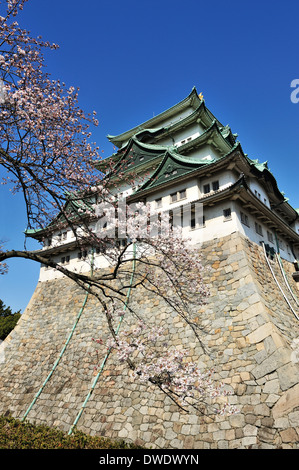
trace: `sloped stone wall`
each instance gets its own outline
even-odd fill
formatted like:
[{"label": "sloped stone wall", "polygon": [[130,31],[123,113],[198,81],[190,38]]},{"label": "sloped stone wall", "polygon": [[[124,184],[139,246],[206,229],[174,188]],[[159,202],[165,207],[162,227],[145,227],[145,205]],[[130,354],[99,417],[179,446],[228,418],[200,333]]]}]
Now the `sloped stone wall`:
[{"label": "sloped stone wall", "polygon": [[[211,268],[205,273],[211,294],[207,304],[196,311],[198,321],[204,328],[203,340],[210,353],[204,353],[189,330],[167,305],[141,288],[134,292],[131,301],[133,306],[155,324],[163,326],[175,344],[182,344],[190,349],[190,358],[198,360],[202,367],[214,367],[216,378],[224,382],[233,393],[229,400],[240,409],[237,415],[212,417],[183,413],[166,397],[151,386],[132,382],[126,369],[111,358],[108,363],[78,423],[78,428],[85,432],[134,441],[153,448],[217,448],[299,448],[299,366],[293,355],[294,340],[298,337],[299,324],[276,284],[270,271],[261,248],[238,233],[207,243],[201,249],[203,263]],[[63,279],[38,284],[30,303],[15,329],[5,341],[4,359],[0,364],[0,413],[10,412],[16,417],[21,418],[53,366],[80,310],[85,294],[69,280]],[[65,431],[69,430],[88,392],[94,378],[95,346],[91,338],[105,335],[100,307],[90,296],[70,343],[53,375],[30,412],[27,420],[58,426]],[[293,266],[284,261],[284,267],[293,290],[299,292],[292,278]],[[271,263],[282,288],[286,291],[277,263]],[[105,351],[99,351],[99,362]]]}]

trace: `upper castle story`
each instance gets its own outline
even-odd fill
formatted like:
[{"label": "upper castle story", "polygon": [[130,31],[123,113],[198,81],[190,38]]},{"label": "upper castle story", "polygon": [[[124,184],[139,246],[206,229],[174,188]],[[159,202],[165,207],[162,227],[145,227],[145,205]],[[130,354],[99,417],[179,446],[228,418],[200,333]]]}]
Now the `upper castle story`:
[{"label": "upper castle story", "polygon": [[[268,253],[279,252],[282,258],[292,262],[299,260],[299,210],[293,208],[278,187],[277,181],[269,169],[267,163],[251,159],[244,153],[236,134],[232,133],[230,127],[221,123],[206,106],[203,98],[194,87],[190,94],[180,102],[156,116],[117,136],[108,135],[108,139],[118,149],[112,156],[98,162],[97,168],[104,178],[108,179],[116,198],[121,196],[126,198],[127,203],[133,204],[139,201],[150,204],[155,210],[169,212],[175,221],[182,226],[183,235],[189,237],[194,244],[200,243],[239,232],[258,244],[265,243]],[[68,227],[56,229],[54,224],[51,230],[43,231],[27,232],[27,236],[32,236],[44,242],[43,253],[64,264],[68,264],[70,269],[87,270],[88,248],[84,253],[78,250],[72,231]],[[42,267],[40,279],[46,280],[61,275],[53,270]],[[102,255],[98,253],[95,259],[95,267],[106,265]]]}]

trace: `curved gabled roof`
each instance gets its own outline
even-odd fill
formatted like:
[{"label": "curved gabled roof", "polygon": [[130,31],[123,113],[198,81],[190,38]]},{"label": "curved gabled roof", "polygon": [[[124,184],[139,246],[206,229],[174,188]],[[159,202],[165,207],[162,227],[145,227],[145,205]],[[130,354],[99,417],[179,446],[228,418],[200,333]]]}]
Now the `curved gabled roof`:
[{"label": "curved gabled roof", "polygon": [[[160,128],[139,130],[135,135],[131,136],[128,142],[116,153],[104,160],[98,163],[97,167],[101,169],[105,167],[109,168],[109,163],[113,162],[114,168],[114,172],[119,170],[121,165],[126,166],[132,165],[135,160],[130,153],[138,153],[143,155],[143,163],[159,154],[162,155],[166,150],[177,149],[177,146],[161,145],[142,142],[142,138],[147,134],[155,135],[159,136],[163,133],[167,132],[167,128]],[[219,151],[221,155],[227,154],[236,145],[235,137],[231,132],[229,126],[224,127],[220,127],[217,118],[212,121],[210,120],[209,125],[202,134],[188,142],[179,146],[179,150],[176,151],[178,155],[187,154],[191,152],[193,148],[198,148],[205,144],[213,144]],[[196,108],[196,114],[200,108],[203,113],[207,113],[204,104]],[[181,127],[183,120],[177,125]],[[186,118],[186,120],[191,119],[191,115]],[[208,120],[206,120],[206,125],[208,124]]]},{"label": "curved gabled roof", "polygon": [[[137,150],[142,153],[146,154],[150,152],[153,154],[162,154],[166,150],[167,146],[161,146],[154,144],[150,144],[139,141],[138,134],[131,137],[124,147],[117,152],[111,155],[111,156],[100,161],[95,165],[97,169],[104,172],[107,171],[109,172],[109,168],[113,165],[114,171],[118,170],[121,164],[125,162],[126,158],[130,160],[130,152],[133,153]],[[129,162],[128,160],[127,166]]]},{"label": "curved gabled roof", "polygon": [[267,189],[271,189],[274,194],[281,200],[285,200],[284,196],[278,187],[277,182],[274,176],[268,167],[268,165],[267,161],[262,163],[257,159],[251,159],[246,155],[245,157],[251,168],[252,173],[256,175],[258,178],[263,180],[267,185],[268,181],[272,187]]},{"label": "curved gabled roof", "polygon": [[[235,138],[231,132],[229,126],[223,126],[212,114],[208,109],[205,104],[204,100],[199,102],[199,103],[191,114],[181,118],[177,121],[168,125],[169,126],[152,127],[150,128],[143,125],[138,126],[136,133],[132,134],[140,140],[147,136],[150,136],[150,138],[159,138],[167,136],[170,132],[174,133],[175,131],[186,127],[194,122],[200,122],[204,128],[210,127],[213,122],[216,121],[218,125],[222,130],[223,134],[226,138],[229,137],[233,140],[235,140]],[[120,150],[126,147],[129,141],[125,141],[119,149]]]},{"label": "curved gabled roof", "polygon": [[201,159],[193,160],[183,157],[179,154],[173,150],[167,149],[164,154],[161,162],[158,167],[154,172],[152,176],[139,188],[138,192],[147,189],[152,188],[159,185],[169,181],[174,180],[195,170],[200,167],[205,166],[211,163]]},{"label": "curved gabled roof", "polygon": [[48,225],[42,228],[32,229],[28,229],[24,231],[25,236],[36,239],[41,241],[43,237],[47,236],[56,230],[60,229],[64,226],[67,227],[71,223],[75,223],[82,220],[86,217],[84,214],[90,212],[88,211],[93,211],[93,202],[89,200],[87,196],[82,195],[81,197],[79,193],[73,194],[68,191],[64,191],[67,199],[64,205],[63,211],[59,212]]},{"label": "curved gabled roof", "polygon": [[[227,139],[223,134],[216,119],[214,120],[210,126],[204,132],[194,139],[180,146],[180,152],[189,152],[192,148],[200,146],[207,143],[209,144],[213,143],[215,147],[219,149],[220,153],[225,154],[230,151],[234,144],[227,140]],[[228,128],[224,128],[226,132]]]},{"label": "curved gabled roof", "polygon": [[143,166],[147,166],[150,162],[163,155],[167,148],[166,146],[160,146],[152,144],[147,144],[140,142],[138,138],[135,136],[130,138],[127,146],[119,156],[118,161],[117,161],[113,170],[115,177],[119,171],[123,172],[129,170],[136,169]]},{"label": "curved gabled roof", "polygon": [[[199,97],[197,92],[196,87],[193,87],[191,93],[185,98],[175,105],[154,117],[127,131],[121,134],[115,136],[111,135],[107,136],[108,140],[119,148],[121,148],[131,137],[137,133],[142,130],[151,128],[160,127],[161,122],[171,117],[190,106],[195,109],[199,106],[202,101]],[[211,112],[211,116],[213,116]]]}]

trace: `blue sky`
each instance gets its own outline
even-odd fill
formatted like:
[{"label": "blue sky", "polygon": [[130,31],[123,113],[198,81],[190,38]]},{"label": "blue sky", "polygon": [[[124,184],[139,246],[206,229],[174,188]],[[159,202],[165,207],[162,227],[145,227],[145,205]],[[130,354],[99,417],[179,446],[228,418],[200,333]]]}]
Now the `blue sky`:
[{"label": "blue sky", "polygon": [[[277,180],[280,190],[285,192],[294,208],[299,208],[298,169],[299,104],[291,103],[291,81],[299,78],[299,47],[297,2],[286,0],[282,2],[265,0],[245,2],[236,1],[162,0],[141,1],[131,0],[88,0],[29,0],[18,20],[21,25],[31,30],[32,34],[59,44],[61,49],[46,54],[48,69],[53,77],[80,88],[80,106],[86,111],[97,111],[100,125],[92,134],[106,157],[114,150],[106,138],[107,134],[118,134],[159,113],[186,97],[194,86],[203,93],[206,104],[222,123],[230,125],[249,157],[268,162],[270,168]],[[39,266],[33,262],[14,260],[9,263],[9,274],[0,278],[0,298],[15,310],[24,310],[34,291],[38,278]],[[8,240],[7,247],[22,249],[24,244],[23,230],[26,226],[24,207],[21,197],[11,195],[7,187],[0,186],[0,237]]]}]

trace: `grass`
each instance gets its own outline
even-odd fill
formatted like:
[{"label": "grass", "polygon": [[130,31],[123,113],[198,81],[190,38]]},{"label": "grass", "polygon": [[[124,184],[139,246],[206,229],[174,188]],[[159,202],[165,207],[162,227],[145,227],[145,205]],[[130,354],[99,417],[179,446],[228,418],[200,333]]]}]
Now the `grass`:
[{"label": "grass", "polygon": [[97,436],[93,436],[87,435],[77,430],[70,436],[58,429],[44,425],[38,425],[27,422],[23,422],[10,416],[0,416],[0,449],[138,449],[142,448],[136,445]]}]

